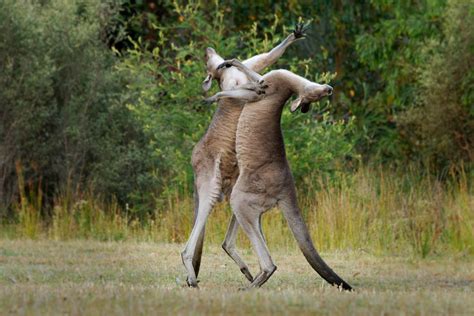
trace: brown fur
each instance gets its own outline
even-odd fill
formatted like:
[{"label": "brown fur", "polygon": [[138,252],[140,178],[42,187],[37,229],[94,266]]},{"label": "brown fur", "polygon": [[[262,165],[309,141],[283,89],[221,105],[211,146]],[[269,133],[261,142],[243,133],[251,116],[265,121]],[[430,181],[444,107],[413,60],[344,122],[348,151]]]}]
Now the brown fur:
[{"label": "brown fur", "polygon": [[[269,253],[261,227],[261,217],[264,212],[277,205],[281,208],[295,237],[302,251],[310,265],[326,280],[331,284],[339,286],[345,290],[352,290],[351,286],[339,277],[321,258],[314,247],[308,230],[304,222],[297,202],[295,185],[286,156],[280,122],[283,106],[294,93],[299,97],[291,105],[292,111],[304,106],[308,109],[310,103],[332,93],[332,88],[327,85],[320,85],[309,81],[286,70],[275,70],[262,77],[254,73],[244,65],[235,60],[224,63],[228,66],[235,66],[242,71],[250,72],[251,77],[269,86],[263,99],[258,99],[254,102],[247,102],[241,114],[237,126],[236,149],[237,159],[240,172],[231,195],[231,204],[233,213],[251,241],[258,256],[261,269],[260,273],[255,278],[249,287],[259,287],[267,281],[276,269]],[[213,98],[231,100],[232,95],[225,92],[220,92]]]},{"label": "brown fur", "polygon": [[[205,225],[207,218],[215,203],[224,195],[229,195],[239,173],[236,160],[235,145],[237,124],[244,102],[235,99],[219,101],[218,108],[206,133],[193,150],[192,161],[195,177],[195,218],[193,230],[186,246],[182,253],[183,263],[188,273],[187,282],[189,286],[197,287],[197,276],[199,272],[204,236]],[[208,90],[212,83],[212,79],[218,79],[222,91],[231,91],[240,87],[245,87],[245,92],[252,93],[256,96],[261,88],[258,84],[250,83],[245,74],[236,68],[222,69],[217,70],[217,66],[224,60],[211,48],[206,51],[208,75],[203,83],[203,89]],[[243,62],[253,70],[259,71],[275,62],[283,53],[288,46],[296,41],[301,35],[297,36],[297,30],[289,35],[283,42],[268,53],[260,54]],[[230,222],[223,248],[239,266],[240,270],[251,282],[253,278],[245,264],[235,250],[235,241],[238,225],[234,215]]]}]

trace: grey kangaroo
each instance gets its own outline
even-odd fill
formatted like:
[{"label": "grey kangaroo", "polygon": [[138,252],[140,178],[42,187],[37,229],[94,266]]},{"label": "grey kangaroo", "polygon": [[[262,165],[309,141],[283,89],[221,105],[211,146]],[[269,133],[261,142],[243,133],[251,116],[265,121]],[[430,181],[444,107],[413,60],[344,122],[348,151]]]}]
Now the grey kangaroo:
[{"label": "grey kangaroo", "polygon": [[244,64],[236,60],[230,60],[221,64],[217,69],[234,66],[246,74],[252,82],[268,85],[264,97],[253,91],[222,91],[206,100],[210,102],[229,99],[243,98],[246,103],[238,120],[236,139],[236,152],[238,165],[240,173],[232,191],[230,201],[233,213],[249,238],[258,257],[261,271],[250,284],[249,288],[261,286],[269,279],[276,269],[269,252],[261,228],[261,215],[276,205],[281,209],[300,248],[309,263],[316,272],[329,283],[345,290],[352,290],[351,286],[338,276],[321,258],[315,248],[298,206],[294,181],[286,156],[280,122],[283,107],[290,97],[296,93],[297,99],[291,103],[291,112],[299,109],[303,112],[308,112],[311,103],[331,94],[333,90],[329,85],[323,85],[312,82],[289,71],[283,70],[271,71],[262,77]]},{"label": "grey kangaroo", "polygon": [[[262,96],[265,86],[255,82],[250,82],[245,74],[236,68],[216,69],[225,60],[209,47],[206,52],[208,74],[202,86],[205,91],[209,90],[213,79],[218,80],[222,91],[244,91],[239,99],[228,99],[220,101],[215,114],[206,133],[194,148],[192,155],[192,164],[194,172],[194,225],[186,246],[181,255],[183,263],[188,273],[187,284],[191,287],[197,287],[197,277],[199,272],[207,217],[215,204],[225,196],[229,196],[239,173],[236,156],[235,147],[237,124],[244,102],[246,92],[251,92]],[[305,37],[303,25],[297,25],[296,29],[283,41],[269,52],[251,57],[242,63],[254,71],[260,71],[276,62],[281,56],[289,45]],[[223,247],[226,252],[238,265],[241,271],[249,281],[253,282],[253,277],[245,263],[236,252],[235,247],[238,224],[234,215],[230,221]]]}]

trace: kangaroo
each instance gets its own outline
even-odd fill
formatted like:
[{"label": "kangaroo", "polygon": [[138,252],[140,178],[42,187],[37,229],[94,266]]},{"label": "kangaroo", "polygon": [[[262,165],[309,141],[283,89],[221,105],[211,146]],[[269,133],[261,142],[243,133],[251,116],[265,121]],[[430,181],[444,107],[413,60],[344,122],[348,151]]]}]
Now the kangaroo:
[{"label": "kangaroo", "polygon": [[[224,60],[213,48],[206,48],[207,76],[203,82],[202,87],[204,91],[210,90],[213,79],[218,80],[221,90],[226,91],[237,91],[236,99],[219,101],[218,107],[206,133],[193,149],[192,158],[192,163],[194,174],[194,225],[188,241],[181,255],[183,263],[188,273],[187,284],[191,287],[197,287],[197,277],[199,272],[205,231],[205,225],[208,216],[216,202],[220,200],[225,196],[228,198],[239,173],[235,150],[235,144],[237,124],[245,99],[245,91],[250,92],[262,95],[266,86],[249,81],[246,75],[236,68],[216,69]],[[276,62],[281,56],[289,45],[305,37],[305,28],[300,23],[289,36],[269,52],[254,56],[244,61],[245,65],[254,71],[260,71]],[[224,242],[222,246],[225,251],[237,264],[242,272],[249,281],[253,282],[253,277],[244,261],[240,257],[235,249],[238,224],[234,216],[232,216]],[[243,95],[238,95],[240,91],[244,91]]]},{"label": "kangaroo", "polygon": [[283,107],[287,101],[293,94],[297,94],[297,99],[291,103],[291,112],[299,109],[304,113],[309,111],[311,102],[317,101],[324,97],[332,94],[333,88],[328,85],[317,84],[286,70],[275,70],[261,76],[235,59],[221,63],[217,69],[233,66],[245,73],[251,81],[268,85],[264,98],[253,91],[222,91],[206,100],[210,102],[235,99],[236,95],[245,97],[246,103],[238,121],[236,137],[236,153],[239,170],[239,175],[231,193],[230,201],[233,212],[238,222],[249,238],[258,257],[261,270],[251,283],[249,288],[260,287],[269,279],[276,269],[269,252],[261,227],[261,215],[276,205],[281,209],[298,244],[305,257],[314,270],[329,283],[345,290],[352,290],[351,286],[338,276],[323,260],[315,249],[307,227],[303,219],[297,203],[296,191],[293,177],[286,156],[280,122]]}]

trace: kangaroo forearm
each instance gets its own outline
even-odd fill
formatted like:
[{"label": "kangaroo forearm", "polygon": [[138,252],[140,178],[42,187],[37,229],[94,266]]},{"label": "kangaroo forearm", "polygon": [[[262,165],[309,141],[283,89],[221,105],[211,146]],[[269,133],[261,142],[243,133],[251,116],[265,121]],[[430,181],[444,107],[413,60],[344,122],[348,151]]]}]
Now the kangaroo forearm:
[{"label": "kangaroo forearm", "polygon": [[246,75],[248,79],[252,82],[259,82],[262,78],[262,76],[250,68],[240,61],[236,59],[230,59],[232,60],[227,60],[218,66],[218,69],[223,68],[228,68],[233,66],[234,67]]},{"label": "kangaroo forearm", "polygon": [[253,102],[257,101],[263,97],[256,92],[251,90],[243,89],[235,89],[237,90],[222,91],[217,93],[211,97],[206,99],[205,101],[209,103],[217,102],[217,101],[225,99],[233,99],[235,103],[236,102],[246,103],[247,102]]},{"label": "kangaroo forearm", "polygon": [[275,47],[269,52],[263,53],[252,57],[242,62],[248,67],[254,71],[259,72],[272,65],[283,55],[285,51],[291,44],[295,42],[296,39],[293,33],[292,33],[283,40],[280,44]]}]

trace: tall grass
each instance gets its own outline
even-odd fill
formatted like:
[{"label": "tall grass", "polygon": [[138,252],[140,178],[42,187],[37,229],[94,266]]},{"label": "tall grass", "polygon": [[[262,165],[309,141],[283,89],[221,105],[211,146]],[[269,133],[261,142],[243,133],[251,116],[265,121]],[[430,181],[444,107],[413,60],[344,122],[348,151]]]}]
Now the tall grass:
[{"label": "tall grass", "polygon": [[[411,254],[424,257],[430,254],[451,253],[474,255],[474,194],[468,175],[463,173],[454,180],[441,182],[430,176],[420,176],[418,172],[394,172],[362,168],[356,173],[340,177],[337,181],[326,181],[317,177],[307,178],[299,196],[299,202],[317,248],[321,250],[354,249],[380,254]],[[68,193],[57,197],[50,219],[39,218],[41,203],[41,192],[28,196],[21,190],[21,199],[17,207],[18,221],[7,229],[13,238],[50,238],[59,240],[80,238],[106,240],[119,240],[128,239],[164,242],[185,242],[192,228],[193,216],[193,206],[192,191],[185,195],[171,194],[144,218],[140,219],[133,216],[133,210],[122,210],[116,202],[105,203],[90,195],[74,201]],[[274,209],[263,216],[263,230],[271,247],[297,247],[281,213]],[[224,238],[231,212],[227,202],[221,202],[211,213],[206,229],[206,243],[220,243]],[[239,236],[239,244],[248,247],[249,242],[242,232]]]},{"label": "tall grass", "polygon": [[18,217],[18,223],[17,230],[20,235],[34,239],[40,230],[40,217],[42,206],[42,201],[41,180],[36,193],[33,187],[28,189],[29,194],[28,196],[24,179],[23,172],[21,163],[18,160],[15,164],[16,172],[18,176],[18,181],[19,201],[17,205],[15,205]]},{"label": "tall grass", "polygon": [[375,172],[365,168],[351,178],[345,178],[336,186],[328,186],[305,199],[304,204],[316,243],[323,249],[353,248],[384,253],[389,252],[403,253],[410,251],[425,256],[433,252],[453,251],[474,254],[474,197],[469,190],[465,176],[453,184],[443,184],[427,176],[422,178],[410,173],[401,176],[388,172]]}]

